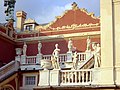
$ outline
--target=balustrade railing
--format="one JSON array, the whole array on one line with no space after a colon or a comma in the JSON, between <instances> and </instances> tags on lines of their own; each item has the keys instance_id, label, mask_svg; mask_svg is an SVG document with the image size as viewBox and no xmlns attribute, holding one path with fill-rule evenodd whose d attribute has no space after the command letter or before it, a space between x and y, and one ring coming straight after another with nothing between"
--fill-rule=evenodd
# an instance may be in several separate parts
<instances>
[{"instance_id":1,"label":"balustrade railing","mask_svg":"<svg viewBox=\"0 0 120 90\"><path fill-rule=\"evenodd\" d=\"M79 61L83 61L86 60L86 53L78 53L78 59Z\"/></svg>"},{"instance_id":2,"label":"balustrade railing","mask_svg":"<svg viewBox=\"0 0 120 90\"><path fill-rule=\"evenodd\" d=\"M61 74L61 81L60 85L87 85L91 84L92 80L92 70L90 69L86 69L82 70L72 70L74 71L70 70L62 70L60 76Z\"/></svg>"},{"instance_id":3,"label":"balustrade railing","mask_svg":"<svg viewBox=\"0 0 120 90\"><path fill-rule=\"evenodd\" d=\"M60 54L59 57L59 62L65 62L67 59L67 55L65 54ZM51 60L51 55L43 55L43 59L46 59Z\"/></svg>"},{"instance_id":4,"label":"balustrade railing","mask_svg":"<svg viewBox=\"0 0 120 90\"><path fill-rule=\"evenodd\" d=\"M37 59L37 56L27 56L25 60L25 64L36 64L37 61L36 60L41 60L39 58ZM78 60L81 61L85 61L86 59L86 54L88 53L78 53ZM67 54L60 54L59 57L59 62L63 62L67 61ZM51 55L42 55L42 59L44 60L48 59L46 60L51 60Z\"/></svg>"},{"instance_id":5,"label":"balustrade railing","mask_svg":"<svg viewBox=\"0 0 120 90\"><path fill-rule=\"evenodd\" d=\"M36 64L36 56L27 56L26 59L26 64Z\"/></svg>"},{"instance_id":6,"label":"balustrade railing","mask_svg":"<svg viewBox=\"0 0 120 90\"><path fill-rule=\"evenodd\" d=\"M46 59L51 60L51 55L43 55L43 59Z\"/></svg>"},{"instance_id":7,"label":"balustrade railing","mask_svg":"<svg viewBox=\"0 0 120 90\"><path fill-rule=\"evenodd\" d=\"M7 76L8 75L9 75L18 70L19 66L19 62L17 61L11 61L11 62L0 68L0 79L2 79L2 78Z\"/></svg>"}]
</instances>

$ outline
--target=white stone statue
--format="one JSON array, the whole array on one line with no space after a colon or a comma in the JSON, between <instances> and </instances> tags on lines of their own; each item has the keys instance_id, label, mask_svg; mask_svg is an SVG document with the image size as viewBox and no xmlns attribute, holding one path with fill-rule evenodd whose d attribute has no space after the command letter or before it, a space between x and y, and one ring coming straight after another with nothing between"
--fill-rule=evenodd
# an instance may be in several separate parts
<instances>
[{"instance_id":1,"label":"white stone statue","mask_svg":"<svg viewBox=\"0 0 120 90\"><path fill-rule=\"evenodd\" d=\"M76 51L73 55L73 69L77 70L75 69L77 69L78 61L78 55Z\"/></svg>"},{"instance_id":2,"label":"white stone statue","mask_svg":"<svg viewBox=\"0 0 120 90\"><path fill-rule=\"evenodd\" d=\"M26 55L27 47L26 42L24 42L23 49L23 55L27 56Z\"/></svg>"},{"instance_id":3,"label":"white stone statue","mask_svg":"<svg viewBox=\"0 0 120 90\"><path fill-rule=\"evenodd\" d=\"M87 47L86 46L86 51L91 51L90 44L91 46L91 40L89 35L86 41Z\"/></svg>"},{"instance_id":4,"label":"white stone statue","mask_svg":"<svg viewBox=\"0 0 120 90\"><path fill-rule=\"evenodd\" d=\"M72 52L73 46L73 42L71 38L69 38L68 45L68 52Z\"/></svg>"},{"instance_id":5,"label":"white stone statue","mask_svg":"<svg viewBox=\"0 0 120 90\"><path fill-rule=\"evenodd\" d=\"M53 55L51 56L52 66L54 69L59 69L59 64L56 59L55 59Z\"/></svg>"},{"instance_id":6,"label":"white stone statue","mask_svg":"<svg viewBox=\"0 0 120 90\"><path fill-rule=\"evenodd\" d=\"M60 49L58 48L58 44L55 44L55 48L52 54L53 58L51 59L55 59L54 60L57 64L57 68L54 69L59 69L60 68L59 65L59 55Z\"/></svg>"},{"instance_id":7,"label":"white stone statue","mask_svg":"<svg viewBox=\"0 0 120 90\"><path fill-rule=\"evenodd\" d=\"M96 44L92 45L92 46L94 50L93 52L94 56L94 68L100 67L101 63L101 49L100 44Z\"/></svg>"},{"instance_id":8,"label":"white stone statue","mask_svg":"<svg viewBox=\"0 0 120 90\"><path fill-rule=\"evenodd\" d=\"M39 41L38 42L38 54L41 54L42 43Z\"/></svg>"}]
</instances>

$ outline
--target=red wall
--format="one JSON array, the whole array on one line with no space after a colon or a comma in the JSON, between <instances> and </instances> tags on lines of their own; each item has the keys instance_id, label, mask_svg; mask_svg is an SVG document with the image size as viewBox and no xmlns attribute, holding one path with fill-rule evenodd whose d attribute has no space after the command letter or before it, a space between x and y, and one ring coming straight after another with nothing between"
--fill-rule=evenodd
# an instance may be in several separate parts
<instances>
[{"instance_id":1,"label":"red wall","mask_svg":"<svg viewBox=\"0 0 120 90\"><path fill-rule=\"evenodd\" d=\"M0 38L0 61L4 62L2 63L7 63L11 61L12 60L14 60L15 54L15 49L14 42L13 42L8 39L9 40L3 39L1 36Z\"/></svg>"}]
</instances>

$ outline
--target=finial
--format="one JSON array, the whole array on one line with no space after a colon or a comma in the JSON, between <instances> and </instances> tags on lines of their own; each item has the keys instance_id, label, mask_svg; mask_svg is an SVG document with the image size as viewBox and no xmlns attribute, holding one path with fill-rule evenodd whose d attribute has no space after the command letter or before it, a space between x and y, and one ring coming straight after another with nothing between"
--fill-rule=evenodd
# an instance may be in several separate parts
<instances>
[{"instance_id":1,"label":"finial","mask_svg":"<svg viewBox=\"0 0 120 90\"><path fill-rule=\"evenodd\" d=\"M73 10L77 10L78 8L77 3L75 2L73 2L72 7Z\"/></svg>"}]
</instances>

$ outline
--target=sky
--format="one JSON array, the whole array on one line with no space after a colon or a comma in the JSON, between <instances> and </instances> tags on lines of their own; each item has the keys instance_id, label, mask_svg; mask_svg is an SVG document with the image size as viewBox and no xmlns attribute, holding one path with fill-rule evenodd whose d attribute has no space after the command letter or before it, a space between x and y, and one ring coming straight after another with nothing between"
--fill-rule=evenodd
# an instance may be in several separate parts
<instances>
[{"instance_id":1,"label":"sky","mask_svg":"<svg viewBox=\"0 0 120 90\"><path fill-rule=\"evenodd\" d=\"M20 11L22 10L26 12L27 14L27 18L31 18L35 20L37 23L41 24L50 22L54 20L56 16L59 16L63 14L65 10L67 10L71 9L71 5L74 1L75 2L77 3L79 8L86 8L88 12L94 12L95 14L95 16L99 17L100 15L100 0L16 0L15 9L15 14L16 12L16 11ZM0 23L4 23L5 21L4 6L4 0L0 0ZM14 16L14 17L16 21L16 16Z\"/></svg>"}]
</instances>

